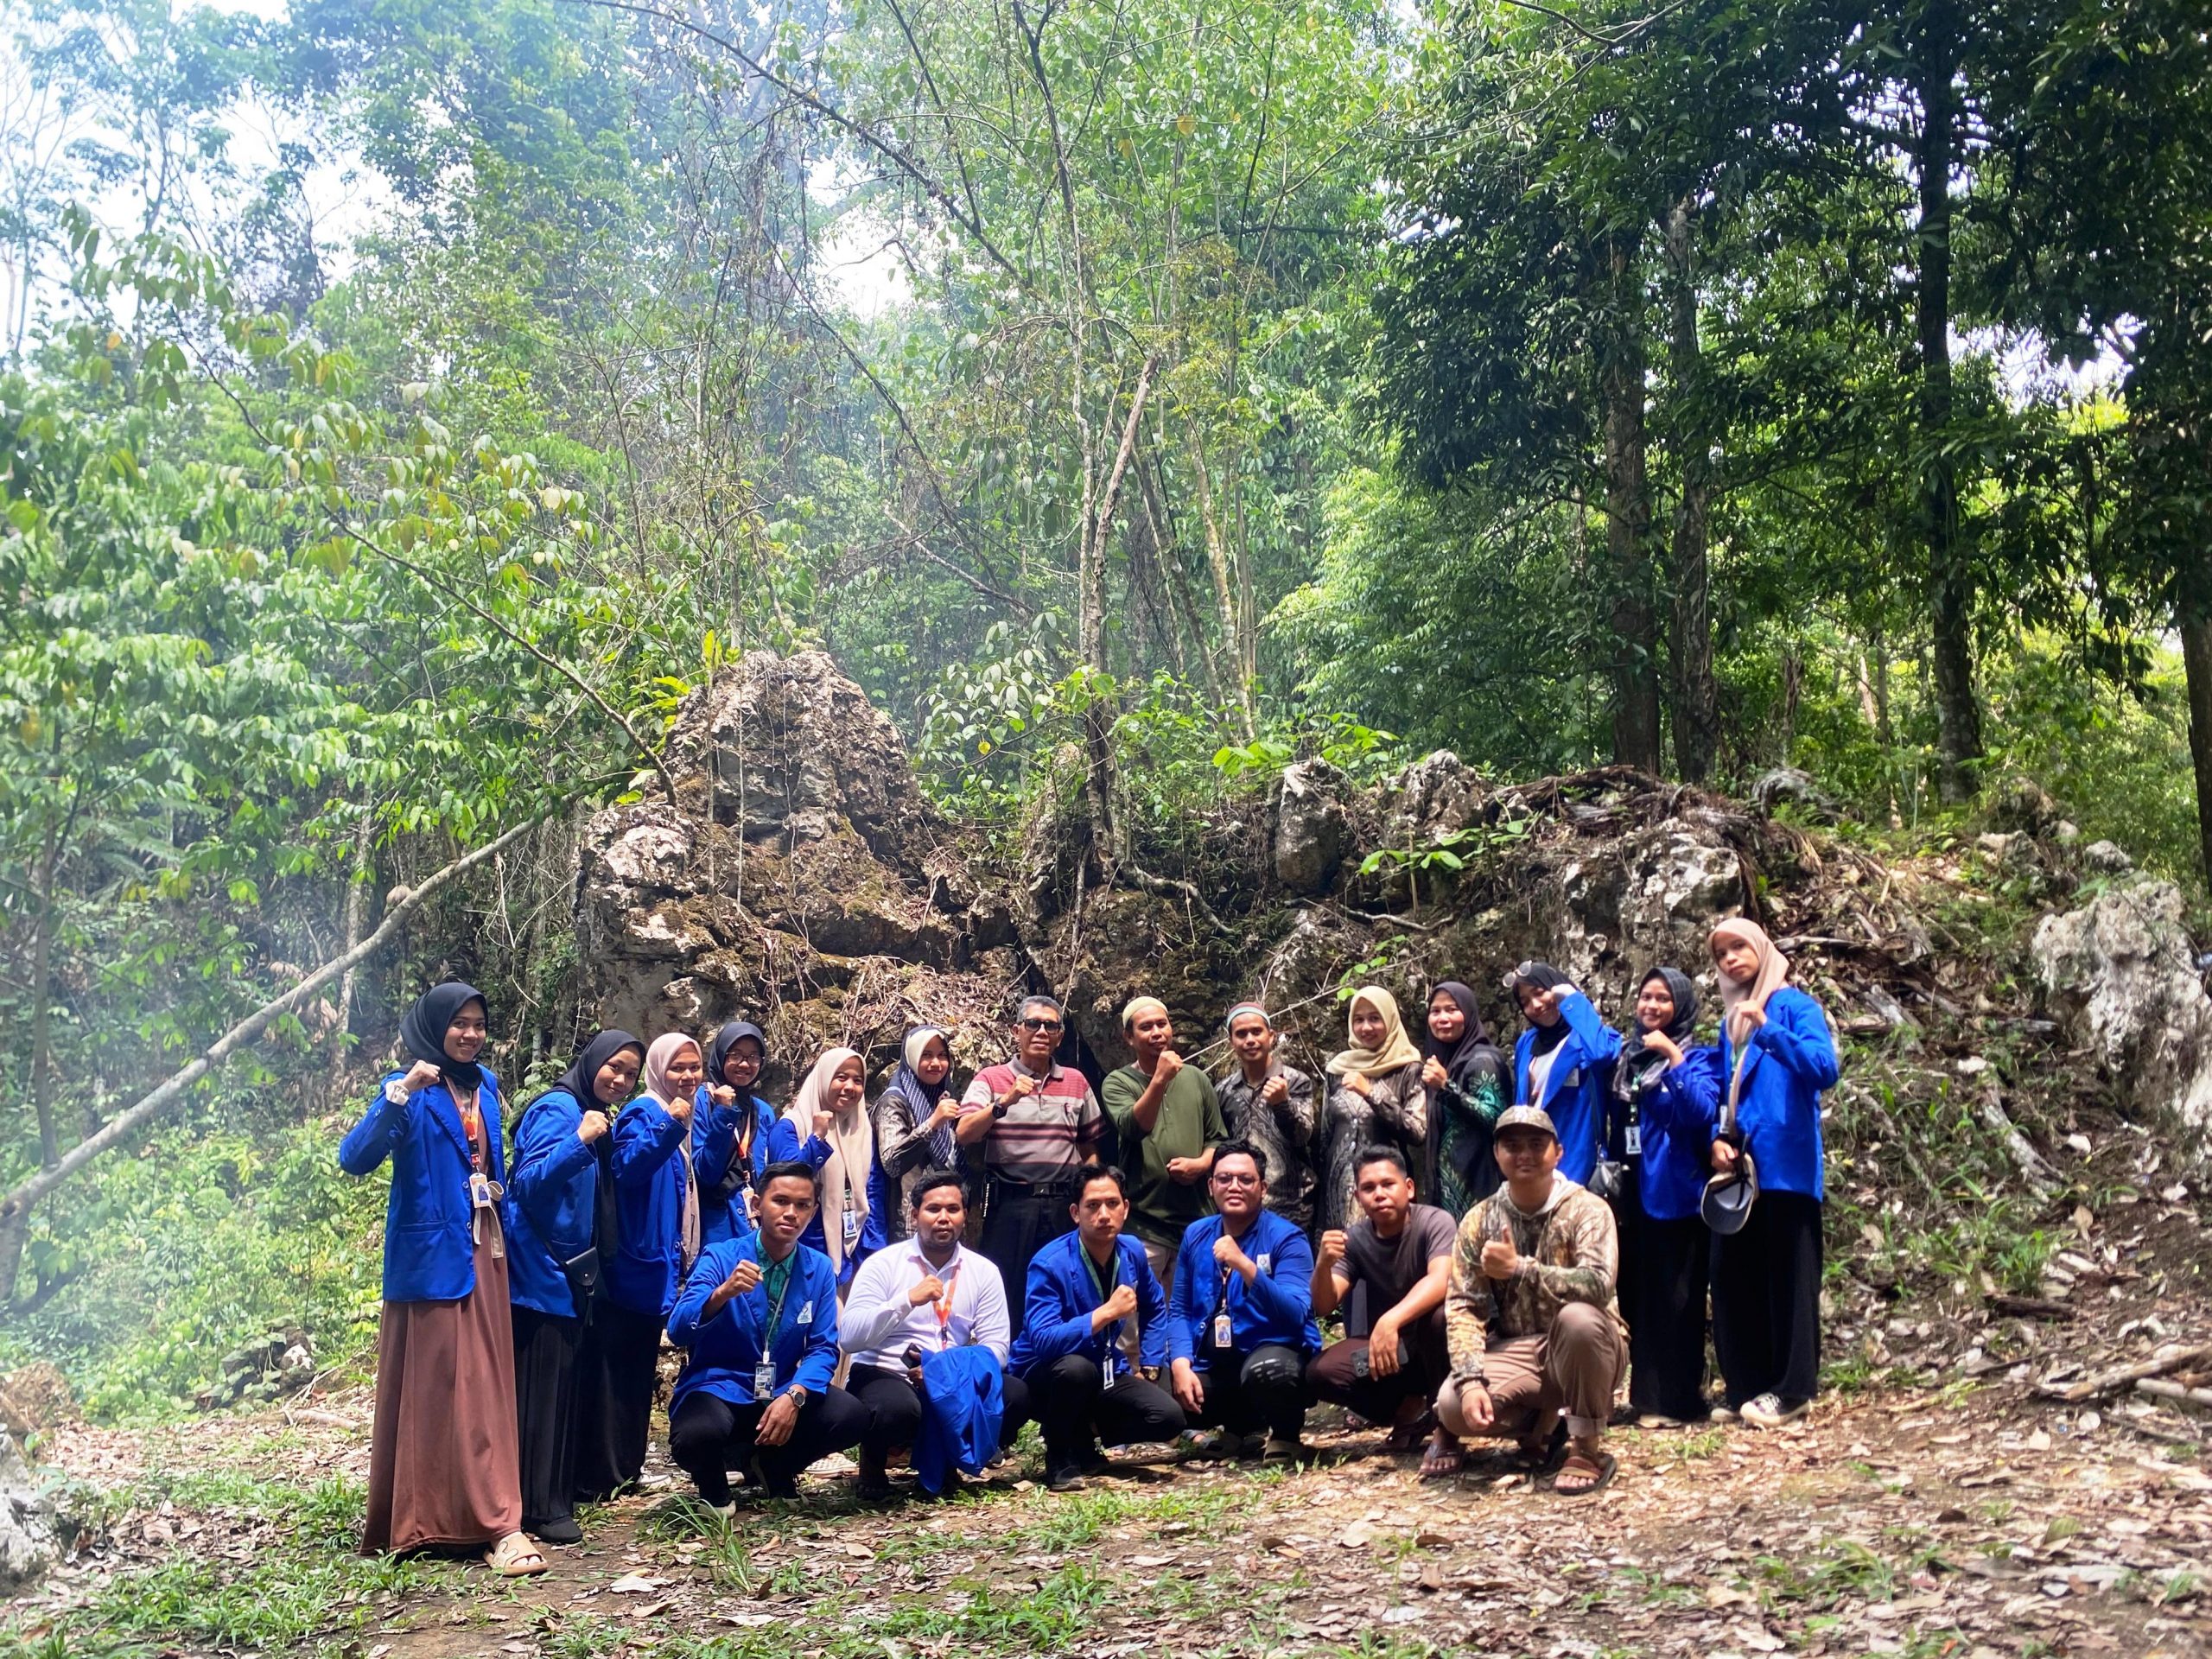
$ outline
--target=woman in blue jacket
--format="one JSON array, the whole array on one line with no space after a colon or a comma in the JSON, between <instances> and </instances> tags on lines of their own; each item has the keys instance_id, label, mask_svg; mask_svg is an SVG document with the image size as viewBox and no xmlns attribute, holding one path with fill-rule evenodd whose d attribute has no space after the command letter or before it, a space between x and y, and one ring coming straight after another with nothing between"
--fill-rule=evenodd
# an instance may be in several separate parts
<instances>
[{"instance_id":1,"label":"woman in blue jacket","mask_svg":"<svg viewBox=\"0 0 2212 1659\"><path fill-rule=\"evenodd\" d=\"M507 1264L500 1216L500 1102L496 1077L476 1062L486 1039L485 1000L473 987L448 982L417 1001L403 1021L402 1039L414 1064L386 1076L365 1116L344 1139L338 1159L347 1173L366 1177L390 1158L393 1169L385 1227L383 1298L364 1550L482 1548L493 1571L510 1577L545 1571L546 1560L523 1533L515 1419L515 1388Z\"/></svg>"},{"instance_id":2,"label":"woman in blue jacket","mask_svg":"<svg viewBox=\"0 0 2212 1659\"><path fill-rule=\"evenodd\" d=\"M593 1296L615 1241L610 1163L612 1116L632 1091L644 1057L644 1046L627 1031L601 1031L588 1040L553 1087L527 1105L514 1128L514 1152L507 1204L524 1529L549 1544L575 1544L582 1536L574 1516L575 1454L580 1427L602 1416L602 1402L582 1395L576 1387L578 1352Z\"/></svg>"},{"instance_id":3,"label":"woman in blue jacket","mask_svg":"<svg viewBox=\"0 0 2212 1659\"><path fill-rule=\"evenodd\" d=\"M768 1144L777 1115L770 1103L751 1091L765 1062L765 1037L760 1027L745 1020L724 1023L709 1046L704 1080L695 1096L691 1157L700 1191L702 1243L714 1243L751 1230L751 1192L768 1161Z\"/></svg>"},{"instance_id":4,"label":"woman in blue jacket","mask_svg":"<svg viewBox=\"0 0 2212 1659\"><path fill-rule=\"evenodd\" d=\"M803 1242L830 1259L841 1293L849 1285L860 1262L888 1242L876 1180L874 1129L865 1109L865 1061L855 1050L832 1046L818 1058L771 1135L769 1162L804 1162L821 1182L820 1205L807 1227Z\"/></svg>"},{"instance_id":5,"label":"woman in blue jacket","mask_svg":"<svg viewBox=\"0 0 2212 1659\"><path fill-rule=\"evenodd\" d=\"M1714 1414L1769 1428L1802 1414L1817 1389L1820 1339L1819 1299L1823 1265L1824 1150L1821 1119L1821 1095L1838 1080L1838 1058L1824 1012L1813 996L1786 983L1789 965L1761 927L1733 918L1717 925L1710 938L1724 1005L1721 1059L1724 1100L1733 1102L1732 1127L1725 1114L1711 1150L1715 1171L1729 1172L1747 1154L1756 1173L1758 1196L1742 1230L1714 1241L1713 1274L1714 1342L1728 1404Z\"/></svg>"},{"instance_id":6,"label":"woman in blue jacket","mask_svg":"<svg viewBox=\"0 0 2212 1659\"><path fill-rule=\"evenodd\" d=\"M581 1424L576 1459L578 1497L601 1500L636 1481L643 1470L656 1385L662 1331L684 1278L702 1247L701 1205L690 1164L690 1121L705 1066L697 1044L688 1035L671 1032L652 1041L640 1073L644 1091L615 1118L609 1165L616 1212L615 1247L584 1343L582 1389L601 1403L598 1418Z\"/></svg>"},{"instance_id":7,"label":"woman in blue jacket","mask_svg":"<svg viewBox=\"0 0 2212 1659\"><path fill-rule=\"evenodd\" d=\"M1579 1184L1586 1184L1597 1160L1612 1064L1619 1052L1620 1036L1605 1025L1590 1001L1560 969L1546 962L1524 962L1504 977L1504 988L1515 995L1529 1027L1517 1040L1515 1058L1515 1103L1539 1106L1554 1120L1562 1150L1556 1173Z\"/></svg>"},{"instance_id":8,"label":"woman in blue jacket","mask_svg":"<svg viewBox=\"0 0 2212 1659\"><path fill-rule=\"evenodd\" d=\"M1619 1306L1630 1332L1630 1402L1642 1427L1669 1427L1705 1419L1708 1411L1704 1395L1709 1234L1700 1214L1719 1093L1719 1051L1690 1044L1700 1001L1694 982L1672 966L1648 972L1637 991L1633 1028L1613 1069L1608 1149L1628 1173L1615 1209L1619 1226Z\"/></svg>"}]
</instances>

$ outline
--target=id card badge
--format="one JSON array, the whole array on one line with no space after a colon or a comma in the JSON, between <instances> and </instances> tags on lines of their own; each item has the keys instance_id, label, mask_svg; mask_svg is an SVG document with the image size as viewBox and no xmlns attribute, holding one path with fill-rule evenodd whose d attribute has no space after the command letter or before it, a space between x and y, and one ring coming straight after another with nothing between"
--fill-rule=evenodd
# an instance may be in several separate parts
<instances>
[{"instance_id":1,"label":"id card badge","mask_svg":"<svg viewBox=\"0 0 2212 1659\"><path fill-rule=\"evenodd\" d=\"M481 1172L474 1172L470 1178L470 1189L472 1203L474 1208L480 1211L493 1209L494 1202L492 1185L487 1175Z\"/></svg>"},{"instance_id":2,"label":"id card badge","mask_svg":"<svg viewBox=\"0 0 2212 1659\"><path fill-rule=\"evenodd\" d=\"M1116 1359L1110 1345L1101 1362L1102 1387L1109 1389L1114 1386L1116 1372Z\"/></svg>"},{"instance_id":3,"label":"id card badge","mask_svg":"<svg viewBox=\"0 0 2212 1659\"><path fill-rule=\"evenodd\" d=\"M1225 1309L1214 1316L1212 1328L1213 1345L1219 1349L1228 1349L1233 1346L1232 1321L1229 1313Z\"/></svg>"},{"instance_id":4,"label":"id card badge","mask_svg":"<svg viewBox=\"0 0 2212 1659\"><path fill-rule=\"evenodd\" d=\"M775 1369L772 1360L763 1359L754 1368L753 1378L753 1391L756 1402L766 1401L775 1391Z\"/></svg>"},{"instance_id":5,"label":"id card badge","mask_svg":"<svg viewBox=\"0 0 2212 1659\"><path fill-rule=\"evenodd\" d=\"M1641 1155L1641 1141L1640 1126L1631 1122L1626 1127L1624 1135L1624 1149L1627 1155L1632 1157Z\"/></svg>"},{"instance_id":6,"label":"id card badge","mask_svg":"<svg viewBox=\"0 0 2212 1659\"><path fill-rule=\"evenodd\" d=\"M848 1209L842 1212L842 1227L844 1243L849 1247L856 1243L861 1234L861 1218L856 1211Z\"/></svg>"}]
</instances>

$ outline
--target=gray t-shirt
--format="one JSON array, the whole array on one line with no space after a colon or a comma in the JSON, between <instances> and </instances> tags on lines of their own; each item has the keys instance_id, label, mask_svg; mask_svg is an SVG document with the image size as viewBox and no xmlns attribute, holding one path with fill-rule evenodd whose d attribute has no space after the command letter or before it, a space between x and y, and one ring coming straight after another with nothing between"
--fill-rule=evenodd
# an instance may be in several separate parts
<instances>
[{"instance_id":1,"label":"gray t-shirt","mask_svg":"<svg viewBox=\"0 0 2212 1659\"><path fill-rule=\"evenodd\" d=\"M1385 1239L1377 1235L1372 1221L1363 1216L1346 1230L1345 1255L1332 1271L1349 1286L1350 1294L1345 1305L1347 1335L1357 1337L1368 1335L1374 1319L1402 1301L1427 1272L1431 1261L1452 1256L1458 1226L1446 1210L1417 1203L1410 1207L1405 1225L1395 1237Z\"/></svg>"}]
</instances>

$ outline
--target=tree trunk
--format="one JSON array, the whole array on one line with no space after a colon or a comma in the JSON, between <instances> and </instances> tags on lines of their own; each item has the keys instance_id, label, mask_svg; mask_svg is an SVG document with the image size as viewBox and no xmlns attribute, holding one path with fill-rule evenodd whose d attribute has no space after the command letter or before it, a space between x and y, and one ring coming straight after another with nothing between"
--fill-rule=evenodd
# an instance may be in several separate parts
<instances>
[{"instance_id":1,"label":"tree trunk","mask_svg":"<svg viewBox=\"0 0 2212 1659\"><path fill-rule=\"evenodd\" d=\"M1189 427L1191 454L1198 505L1214 586L1224 647L1236 665L1236 700L1248 743L1255 736L1255 713L1251 702L1252 688L1244 671L1243 611L1233 591L1229 549L1216 511L1211 483L1210 466L1198 428L1194 422Z\"/></svg>"},{"instance_id":2,"label":"tree trunk","mask_svg":"<svg viewBox=\"0 0 2212 1659\"><path fill-rule=\"evenodd\" d=\"M1651 514L1646 458L1643 310L1635 238L1622 234L1609 243L1609 298L1605 342L1599 368L1605 454L1607 531L1614 639L1613 760L1656 775L1662 771L1661 709L1657 683L1657 645L1650 564Z\"/></svg>"},{"instance_id":3,"label":"tree trunk","mask_svg":"<svg viewBox=\"0 0 2212 1659\"><path fill-rule=\"evenodd\" d=\"M1954 6L1938 2L1927 10L1916 45L1916 72L1922 119L1917 149L1916 325L1921 362L1918 415L1922 467L1920 511L1929 558L1930 618L1939 731L1939 792L1946 804L1961 804L1973 798L1982 746L1971 634L1976 594L1971 550L1961 531L1956 468L1946 448L1953 411L1953 368L1949 346L1952 207L1949 181L1955 164L1960 114L1955 82L1961 23Z\"/></svg>"},{"instance_id":4,"label":"tree trunk","mask_svg":"<svg viewBox=\"0 0 2212 1659\"><path fill-rule=\"evenodd\" d=\"M1689 201L1677 202L1669 216L1666 241L1671 284L1671 395L1674 401L1673 443L1681 488L1675 520L1670 575L1672 584L1671 650L1674 739L1678 772L1686 780L1702 783L1711 775L1718 741L1717 690L1713 677L1709 595L1710 509L1714 489L1710 425L1703 402L1703 367L1698 331L1693 225Z\"/></svg>"},{"instance_id":5,"label":"tree trunk","mask_svg":"<svg viewBox=\"0 0 2212 1659\"><path fill-rule=\"evenodd\" d=\"M2202 859L2208 885L2212 885L2212 609L2193 614L2184 613L2179 621L2190 715L2190 738L2194 768Z\"/></svg>"},{"instance_id":6,"label":"tree trunk","mask_svg":"<svg viewBox=\"0 0 2212 1659\"><path fill-rule=\"evenodd\" d=\"M41 1167L53 1168L60 1156L52 1103L53 1070L51 1059L50 1014L52 997L51 955L54 927L54 887L59 856L60 831L54 814L50 810L44 826L39 869L38 906L34 934L32 973L33 1011L31 1027L31 1090L40 1141Z\"/></svg>"}]
</instances>

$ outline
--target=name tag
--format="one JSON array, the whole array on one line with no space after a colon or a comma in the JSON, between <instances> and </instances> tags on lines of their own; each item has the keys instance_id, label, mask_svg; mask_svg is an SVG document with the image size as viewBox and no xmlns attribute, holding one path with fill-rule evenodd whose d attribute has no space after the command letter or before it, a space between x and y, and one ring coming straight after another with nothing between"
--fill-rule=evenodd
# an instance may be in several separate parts
<instances>
[{"instance_id":1,"label":"name tag","mask_svg":"<svg viewBox=\"0 0 2212 1659\"><path fill-rule=\"evenodd\" d=\"M812 1323L814 1314L812 1301L808 1300L803 1306L796 1318L795 1323L802 1325Z\"/></svg>"},{"instance_id":2,"label":"name tag","mask_svg":"<svg viewBox=\"0 0 2212 1659\"><path fill-rule=\"evenodd\" d=\"M764 1401L775 1391L775 1370L772 1361L765 1357L755 1366L753 1376L753 1392L756 1402Z\"/></svg>"},{"instance_id":3,"label":"name tag","mask_svg":"<svg viewBox=\"0 0 2212 1659\"><path fill-rule=\"evenodd\" d=\"M845 1243L849 1246L855 1243L859 1238L861 1230L861 1218L856 1211L849 1209L842 1212L842 1234Z\"/></svg>"},{"instance_id":4,"label":"name tag","mask_svg":"<svg viewBox=\"0 0 2212 1659\"><path fill-rule=\"evenodd\" d=\"M1580 1069L1578 1067L1570 1071L1558 1084L1558 1090L1561 1092L1580 1087L1582 1074Z\"/></svg>"},{"instance_id":5,"label":"name tag","mask_svg":"<svg viewBox=\"0 0 2212 1659\"><path fill-rule=\"evenodd\" d=\"M484 1173L473 1173L470 1179L470 1190L472 1204L476 1210L481 1211L493 1208L494 1198L492 1183Z\"/></svg>"},{"instance_id":6,"label":"name tag","mask_svg":"<svg viewBox=\"0 0 2212 1659\"><path fill-rule=\"evenodd\" d=\"M1264 1274L1271 1273L1271 1253L1262 1252L1258 1255L1255 1261L1255 1265L1258 1272Z\"/></svg>"},{"instance_id":7,"label":"name tag","mask_svg":"<svg viewBox=\"0 0 2212 1659\"><path fill-rule=\"evenodd\" d=\"M1101 1362L1102 1387L1110 1389L1114 1384L1116 1375L1116 1359L1110 1345Z\"/></svg>"},{"instance_id":8,"label":"name tag","mask_svg":"<svg viewBox=\"0 0 2212 1659\"><path fill-rule=\"evenodd\" d=\"M1224 1311L1215 1315L1212 1330L1213 1345L1217 1348L1227 1349L1233 1345L1232 1321L1229 1313Z\"/></svg>"},{"instance_id":9,"label":"name tag","mask_svg":"<svg viewBox=\"0 0 2212 1659\"><path fill-rule=\"evenodd\" d=\"M1641 1133L1639 1125L1630 1124L1626 1128L1624 1135L1624 1150L1628 1156L1638 1156L1641 1152Z\"/></svg>"}]
</instances>

